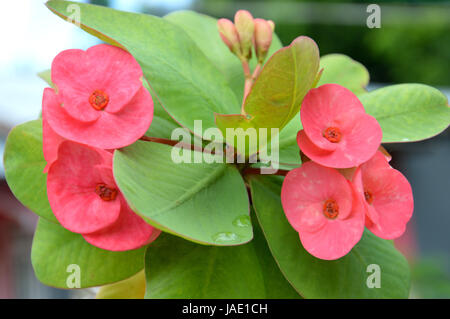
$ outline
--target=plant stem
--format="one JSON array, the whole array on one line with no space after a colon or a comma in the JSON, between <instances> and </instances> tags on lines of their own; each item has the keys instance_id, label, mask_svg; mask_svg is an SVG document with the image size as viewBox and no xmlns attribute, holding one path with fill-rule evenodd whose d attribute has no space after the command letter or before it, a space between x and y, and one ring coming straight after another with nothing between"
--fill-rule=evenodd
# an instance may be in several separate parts
<instances>
[{"instance_id":1,"label":"plant stem","mask_svg":"<svg viewBox=\"0 0 450 319\"><path fill-rule=\"evenodd\" d=\"M261 169L257 168L248 168L243 171L243 175L271 175L286 176L289 171L287 170L276 170L278 171L272 174L261 174Z\"/></svg>"},{"instance_id":2,"label":"plant stem","mask_svg":"<svg viewBox=\"0 0 450 319\"><path fill-rule=\"evenodd\" d=\"M241 60L242 65L244 73L245 80L244 89L243 99L241 109L241 113L242 115L246 115L244 108L246 98L252 86L253 82L253 80L248 61L246 60Z\"/></svg>"},{"instance_id":3,"label":"plant stem","mask_svg":"<svg viewBox=\"0 0 450 319\"><path fill-rule=\"evenodd\" d=\"M259 75L261 71L262 64L260 63L258 63L254 70L253 74L252 75L252 79L254 82Z\"/></svg>"}]
</instances>

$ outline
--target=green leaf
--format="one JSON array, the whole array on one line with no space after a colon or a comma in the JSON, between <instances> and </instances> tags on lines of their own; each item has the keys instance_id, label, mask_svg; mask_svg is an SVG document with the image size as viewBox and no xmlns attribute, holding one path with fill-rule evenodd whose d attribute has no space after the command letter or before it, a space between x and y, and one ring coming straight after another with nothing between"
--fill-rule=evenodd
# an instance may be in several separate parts
<instances>
[{"instance_id":1,"label":"green leaf","mask_svg":"<svg viewBox=\"0 0 450 319\"><path fill-rule=\"evenodd\" d=\"M249 244L233 247L219 247L199 245L167 234L162 234L146 252L146 273L147 283L146 298L157 299L173 298L194 299L206 298L210 299L225 298L264 298L264 282L253 247Z\"/></svg>"},{"instance_id":2,"label":"green leaf","mask_svg":"<svg viewBox=\"0 0 450 319\"><path fill-rule=\"evenodd\" d=\"M122 280L136 274L139 270L143 269L145 247L139 249L122 252L114 252L100 249L87 243L81 235L73 233L56 224L47 221L41 218L38 223L33 242L31 257L33 267L37 278L46 285L61 288L73 288L66 283L75 284L74 280L79 268L80 282L80 288L83 288L102 285Z\"/></svg>"},{"instance_id":3,"label":"green leaf","mask_svg":"<svg viewBox=\"0 0 450 319\"><path fill-rule=\"evenodd\" d=\"M376 118L380 124L383 132L382 143L399 142L410 142L422 140L433 137L446 129L450 123L450 109L446 96L438 90L430 86L419 84L399 84L378 89L361 96L360 99L368 113Z\"/></svg>"},{"instance_id":4,"label":"green leaf","mask_svg":"<svg viewBox=\"0 0 450 319\"><path fill-rule=\"evenodd\" d=\"M99 291L96 296L96 299L143 299L145 294L145 289L146 285L145 278L145 274L144 269L133 276L122 281L107 285L101 287Z\"/></svg>"},{"instance_id":5,"label":"green leaf","mask_svg":"<svg viewBox=\"0 0 450 319\"><path fill-rule=\"evenodd\" d=\"M264 281L265 291L266 295L265 296L266 299L300 299L301 297L284 277L274 259L271 253L261 228L256 217L255 211L252 208L252 221L254 232L254 238L251 243L254 247L260 266Z\"/></svg>"},{"instance_id":6,"label":"green leaf","mask_svg":"<svg viewBox=\"0 0 450 319\"><path fill-rule=\"evenodd\" d=\"M46 71L42 71L37 74L39 78L40 78L47 83L50 87L54 88L54 85L51 80L51 70L44 70Z\"/></svg>"},{"instance_id":7,"label":"green leaf","mask_svg":"<svg viewBox=\"0 0 450 319\"><path fill-rule=\"evenodd\" d=\"M313 84L318 71L319 63L319 51L314 41L307 37L297 37L289 46L278 51L268 60L249 93L244 106L245 114L228 115L216 114L216 123L229 144L234 145L234 136L226 136L226 128L241 128L246 129L250 127L255 129L264 128L276 128L283 129L299 111L302 100ZM256 150L250 149L248 153L252 154ZM238 149L242 154L247 150Z\"/></svg>"},{"instance_id":8,"label":"green leaf","mask_svg":"<svg viewBox=\"0 0 450 319\"><path fill-rule=\"evenodd\" d=\"M160 138L171 139L171 135L174 129L181 127L172 121L156 115L154 115L152 122L150 126L145 135L151 137L156 137Z\"/></svg>"},{"instance_id":9,"label":"green leaf","mask_svg":"<svg viewBox=\"0 0 450 319\"><path fill-rule=\"evenodd\" d=\"M145 76L154 92L164 108L175 118L177 122L193 131L194 120L202 120L204 129L215 126L213 113L232 113L239 110L239 104L233 92L228 86L224 76L215 65L211 63L190 37L181 28L165 19L149 15L124 12L104 7L73 2L52 0L46 3L49 9L59 16L67 20L69 5L75 4L80 8L81 28L102 40L126 49L134 56L141 66Z\"/></svg>"},{"instance_id":10,"label":"green leaf","mask_svg":"<svg viewBox=\"0 0 450 319\"><path fill-rule=\"evenodd\" d=\"M329 83L335 83L345 87L357 95L367 92L365 88L369 82L369 74L366 68L360 63L343 54L329 54L320 58L320 68L324 69L317 86Z\"/></svg>"},{"instance_id":11,"label":"green leaf","mask_svg":"<svg viewBox=\"0 0 450 319\"><path fill-rule=\"evenodd\" d=\"M244 76L241 63L237 57L231 53L227 46L223 42L220 37L217 26L217 19L191 11L187 11L183 10L174 12L167 15L164 18L181 27L193 40L209 60L219 68L227 80L228 84L235 93L238 100L242 100L244 85ZM269 57L282 47L280 40L274 33L268 55ZM256 59L252 59L250 65L253 69L256 63Z\"/></svg>"},{"instance_id":12,"label":"green leaf","mask_svg":"<svg viewBox=\"0 0 450 319\"><path fill-rule=\"evenodd\" d=\"M381 239L366 231L362 239L346 256L334 261L327 261L318 259L309 254L302 246L298 234L289 224L282 209L280 197L282 179L277 177L252 176L250 180L251 193L257 216L266 238L271 251L285 277L304 298L408 298L410 279L409 268L406 260L395 248L391 242ZM367 271L367 267L372 264L380 265L381 271L381 288L368 288L366 283L371 273Z\"/></svg>"},{"instance_id":13,"label":"green leaf","mask_svg":"<svg viewBox=\"0 0 450 319\"><path fill-rule=\"evenodd\" d=\"M46 176L43 172L46 162L43 156L42 135L42 120L33 120L17 126L11 130L6 141L4 156L4 163L6 179L9 187L17 199L25 206L40 216L53 222L58 223L50 207L47 196L46 185Z\"/></svg>"},{"instance_id":14,"label":"green leaf","mask_svg":"<svg viewBox=\"0 0 450 319\"><path fill-rule=\"evenodd\" d=\"M166 231L200 243L216 245L238 245L249 241L253 237L251 223L245 223L243 228L240 221L249 219L249 203L245 185L238 171L234 166L223 163L213 163L209 164L201 160L195 163L191 159L203 153L186 150L180 150L193 163L175 163L171 157L172 147L162 144L139 141L130 146L115 152L114 159L114 176L120 189L132 208L148 222ZM177 155L181 148L176 147L172 149Z\"/></svg>"},{"instance_id":15,"label":"green leaf","mask_svg":"<svg viewBox=\"0 0 450 319\"><path fill-rule=\"evenodd\" d=\"M219 247L198 245L167 234L163 234L148 249L146 253L146 277L147 283L146 298L155 299L169 298L200 299L205 298L209 299L224 298L230 299L251 298L295 298L299 297L282 276L271 257L267 247L255 246L254 242L234 247ZM264 239L257 241L265 246Z\"/></svg>"},{"instance_id":16,"label":"green leaf","mask_svg":"<svg viewBox=\"0 0 450 319\"><path fill-rule=\"evenodd\" d=\"M280 133L278 137L279 141L279 158L278 163L285 169L291 169L297 167L301 165L300 150L297 143L297 132L303 128L301 122L299 113L294 116L294 117L284 128ZM269 148L268 154L272 154L272 150Z\"/></svg>"}]
</instances>

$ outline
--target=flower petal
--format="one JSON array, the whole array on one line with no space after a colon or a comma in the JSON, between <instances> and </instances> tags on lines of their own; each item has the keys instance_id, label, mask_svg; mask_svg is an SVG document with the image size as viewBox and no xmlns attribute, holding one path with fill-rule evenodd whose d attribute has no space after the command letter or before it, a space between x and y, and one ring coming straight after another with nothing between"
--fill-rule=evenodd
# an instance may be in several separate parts
<instances>
[{"instance_id":1,"label":"flower petal","mask_svg":"<svg viewBox=\"0 0 450 319\"><path fill-rule=\"evenodd\" d=\"M124 147L131 144L144 135L151 123L153 116L153 102L150 94L143 86L133 98L121 111L114 114L103 112L98 120L92 123L79 122L72 119L63 109L52 104L44 105L43 111L46 115L48 122L55 132L67 139L99 148L104 149L112 149Z\"/></svg>"},{"instance_id":2,"label":"flower petal","mask_svg":"<svg viewBox=\"0 0 450 319\"><path fill-rule=\"evenodd\" d=\"M284 210L289 221L293 228L300 232L305 231L311 232L319 230L329 221L323 213L323 205L326 200L333 199L337 202L339 209L339 213L338 218L346 218L351 211L353 203L353 195L351 187L347 180L336 170L324 167L312 162L306 162L301 167L292 170L288 173L283 183L281 194L281 199Z\"/></svg>"},{"instance_id":3,"label":"flower petal","mask_svg":"<svg viewBox=\"0 0 450 319\"><path fill-rule=\"evenodd\" d=\"M65 139L59 135L51 128L46 119L46 115L42 114L43 141L43 154L47 164L44 169L44 173L47 173L50 166L57 158L58 147ZM43 97L43 104L53 104L56 106L58 105L57 96L53 90L54 89L46 88L45 87Z\"/></svg>"},{"instance_id":4,"label":"flower petal","mask_svg":"<svg viewBox=\"0 0 450 319\"><path fill-rule=\"evenodd\" d=\"M83 50L75 49L71 49L60 52L53 60L51 70L51 75L52 81L57 88L58 95L61 103L69 115L74 119L84 122L91 122L96 120L101 115L89 103L89 97L93 91L91 86L95 85L94 78L95 74L92 65L93 61L90 61Z\"/></svg>"},{"instance_id":5,"label":"flower petal","mask_svg":"<svg viewBox=\"0 0 450 319\"><path fill-rule=\"evenodd\" d=\"M55 216L63 227L73 232L85 234L95 232L111 225L119 218L120 206L120 200L104 201L94 192L97 185L105 182L96 166L104 163L103 157L100 152L108 152L101 150L96 150L74 142L68 141L61 142L58 152L58 158L50 167L47 178L47 190L49 202Z\"/></svg>"},{"instance_id":6,"label":"flower petal","mask_svg":"<svg viewBox=\"0 0 450 319\"><path fill-rule=\"evenodd\" d=\"M300 111L302 124L306 134L313 144L322 149L331 151L339 147L339 143L333 143L327 140L323 135L324 130L330 127L336 127L341 128L342 124L360 115L365 113L364 107L355 95L347 89L337 84L325 84L315 89L311 89L305 97Z\"/></svg>"},{"instance_id":7,"label":"flower petal","mask_svg":"<svg viewBox=\"0 0 450 319\"><path fill-rule=\"evenodd\" d=\"M114 225L97 233L84 235L86 241L95 246L106 250L115 251L122 251L136 249L151 242L157 238L161 231L148 224L139 216L133 212L122 197L123 204L119 219L117 221Z\"/></svg>"},{"instance_id":8,"label":"flower petal","mask_svg":"<svg viewBox=\"0 0 450 319\"><path fill-rule=\"evenodd\" d=\"M373 202L371 204L378 214L378 221L372 220L373 224L372 227L367 226L373 233L379 237L386 239L394 239L399 237L404 233L406 225L412 216L414 207L412 191L411 187L407 179L398 171L394 169L382 169L377 172L376 178L373 178L374 174L366 175L363 168L363 180L364 188L370 190L373 196Z\"/></svg>"},{"instance_id":9,"label":"flower petal","mask_svg":"<svg viewBox=\"0 0 450 319\"><path fill-rule=\"evenodd\" d=\"M106 112L114 113L120 111L124 106L128 104L142 86L141 78L143 74L139 65L131 54L120 48L111 45L103 44L91 47L87 51L79 50L66 50L57 55L53 61L52 66L52 80L58 89L58 94L65 110L73 119L84 122L92 122L100 117L101 112L93 108L89 102L89 98L93 92L99 90L107 94L109 98L109 102L105 109Z\"/></svg>"},{"instance_id":10,"label":"flower petal","mask_svg":"<svg viewBox=\"0 0 450 319\"><path fill-rule=\"evenodd\" d=\"M297 138L297 142L302 152L312 160L324 166L336 168L348 168L360 165L370 159L376 152L381 143L382 135L381 128L375 118L369 115L363 114L358 116L353 124L353 129L345 128L343 132L343 136L341 142L334 144L339 145L333 150L327 151L318 147L314 143L306 134L303 130L298 133Z\"/></svg>"},{"instance_id":11,"label":"flower petal","mask_svg":"<svg viewBox=\"0 0 450 319\"><path fill-rule=\"evenodd\" d=\"M124 106L128 104L142 86L141 79L143 75L141 67L132 55L123 49L113 46L105 44L101 44L89 48L86 53L90 61L96 61L94 71L97 75L96 80L96 84L103 88L110 98L108 105L105 109L106 112L115 113L121 110Z\"/></svg>"},{"instance_id":12,"label":"flower petal","mask_svg":"<svg viewBox=\"0 0 450 319\"><path fill-rule=\"evenodd\" d=\"M326 260L334 260L344 256L358 243L362 236L364 229L364 215L362 210L352 213L346 220L337 219L329 221L323 228L316 232L308 232L304 231L299 233L300 239L304 248L312 255L318 258Z\"/></svg>"}]
</instances>

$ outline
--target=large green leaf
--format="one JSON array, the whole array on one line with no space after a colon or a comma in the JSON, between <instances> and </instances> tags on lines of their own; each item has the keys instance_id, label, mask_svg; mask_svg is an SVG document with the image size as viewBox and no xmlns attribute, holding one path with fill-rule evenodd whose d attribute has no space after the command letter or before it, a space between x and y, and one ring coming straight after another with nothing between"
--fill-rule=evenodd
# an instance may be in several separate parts
<instances>
[{"instance_id":1,"label":"large green leaf","mask_svg":"<svg viewBox=\"0 0 450 319\"><path fill-rule=\"evenodd\" d=\"M62 288L74 288L67 285L68 281L73 284L74 277L68 277L76 274L79 269L80 281L80 288L97 286L119 281L129 277L133 275L143 268L145 247L139 249L122 252L113 252L97 248L87 243L81 235L73 233L54 223L49 222L41 218L38 224L33 241L31 256L32 262L36 276L41 282L47 285Z\"/></svg>"},{"instance_id":2,"label":"large green leaf","mask_svg":"<svg viewBox=\"0 0 450 319\"><path fill-rule=\"evenodd\" d=\"M257 256L263 277L265 289L265 298L270 299L297 299L302 298L283 276L271 253L261 228L256 217L255 211L252 208L252 220L254 232L254 238L251 243L253 246Z\"/></svg>"},{"instance_id":3,"label":"large green leaf","mask_svg":"<svg viewBox=\"0 0 450 319\"><path fill-rule=\"evenodd\" d=\"M114 175L118 185L131 207L146 220L157 227L172 233L197 242L215 245L238 245L249 241L253 237L251 223L241 223L249 219L249 204L245 185L238 171L234 166L223 163L213 163L209 164L204 161L197 163L175 163L171 157L172 147L162 144L139 141L130 146L115 152L114 159ZM203 153L184 150L188 155L190 161L194 157ZM179 152L180 148L173 148L174 152Z\"/></svg>"},{"instance_id":4,"label":"large green leaf","mask_svg":"<svg viewBox=\"0 0 450 319\"><path fill-rule=\"evenodd\" d=\"M229 144L234 145L234 136L226 136L226 128L252 128L256 129L265 128L269 129L267 133L270 137L270 129L275 128L283 129L299 111L302 100L314 83L319 68L319 52L316 43L309 38L301 36L297 38L288 46L278 51L268 60L250 91L244 105L245 114L237 114L233 115L221 114L216 114L216 123ZM247 150L238 149L242 154ZM250 155L254 150L250 148Z\"/></svg>"},{"instance_id":5,"label":"large green leaf","mask_svg":"<svg viewBox=\"0 0 450 319\"><path fill-rule=\"evenodd\" d=\"M46 176L43 172L46 162L43 156L42 135L42 120L33 120L17 126L9 133L5 146L4 159L5 174L8 185L15 196L28 208L40 216L53 222L57 222L48 202L46 187Z\"/></svg>"},{"instance_id":6,"label":"large green leaf","mask_svg":"<svg viewBox=\"0 0 450 319\"><path fill-rule=\"evenodd\" d=\"M213 64L219 68L226 78L229 85L235 93L238 100L242 100L244 85L244 76L241 63L237 57L231 53L227 46L223 42L219 34L217 24L217 19L191 11L182 10L184 11L177 11L169 14L164 18L179 26L194 40L197 45ZM273 38L268 54L269 57L282 47L280 40L274 33ZM250 63L253 68L256 63L256 59L252 59Z\"/></svg>"},{"instance_id":7,"label":"large green leaf","mask_svg":"<svg viewBox=\"0 0 450 319\"><path fill-rule=\"evenodd\" d=\"M450 109L446 96L438 90L430 86L419 84L399 84L378 89L367 94L362 95L360 99L368 113L375 117L381 125L383 133L383 143L398 142L410 142L422 140L435 136L447 128L450 123Z\"/></svg>"},{"instance_id":8,"label":"large green leaf","mask_svg":"<svg viewBox=\"0 0 450 319\"><path fill-rule=\"evenodd\" d=\"M280 197L282 179L278 177L254 176L250 179L252 198L259 222L262 228L272 253L286 278L304 298L407 298L410 284L408 264L404 257L397 251L391 242L381 239L366 231L361 241L346 256L334 261L327 261L318 259L309 254L302 246L298 234L289 224L282 209ZM368 288L367 281L370 274L367 267L372 264L379 265L381 270L381 288Z\"/></svg>"},{"instance_id":9,"label":"large green leaf","mask_svg":"<svg viewBox=\"0 0 450 319\"><path fill-rule=\"evenodd\" d=\"M154 98L158 98L165 109L182 125L193 131L194 120L203 120L203 128L215 127L213 112L224 113L232 113L239 110L239 104L233 92L228 86L225 77L215 65L211 63L190 37L178 26L164 19L149 15L124 12L104 7L86 4L52 0L47 3L47 7L65 20L70 13L67 8L70 4L75 4L80 8L81 28L91 34L105 41L126 49L134 56L141 66L146 77L155 93Z\"/></svg>"},{"instance_id":10,"label":"large green leaf","mask_svg":"<svg viewBox=\"0 0 450 319\"><path fill-rule=\"evenodd\" d=\"M261 234L256 245L254 242L234 247L219 247L198 245L164 233L146 252L146 277L147 283L146 298L185 298L190 299L205 298L209 299L226 298L298 298L299 296L289 285L278 270Z\"/></svg>"},{"instance_id":11,"label":"large green leaf","mask_svg":"<svg viewBox=\"0 0 450 319\"><path fill-rule=\"evenodd\" d=\"M213 299L218 298L265 298L264 284L258 261L252 246L248 244L235 247L219 247L199 245L167 234L163 234L146 252L146 275L147 279L146 298L155 298L159 299L170 298L196 299L201 298Z\"/></svg>"},{"instance_id":12,"label":"large green leaf","mask_svg":"<svg viewBox=\"0 0 450 319\"><path fill-rule=\"evenodd\" d=\"M319 86L328 83L335 83L345 87L357 95L367 92L365 88L369 82L369 74L366 68L360 63L343 54L329 54L320 58L320 68L324 69L317 86Z\"/></svg>"}]
</instances>

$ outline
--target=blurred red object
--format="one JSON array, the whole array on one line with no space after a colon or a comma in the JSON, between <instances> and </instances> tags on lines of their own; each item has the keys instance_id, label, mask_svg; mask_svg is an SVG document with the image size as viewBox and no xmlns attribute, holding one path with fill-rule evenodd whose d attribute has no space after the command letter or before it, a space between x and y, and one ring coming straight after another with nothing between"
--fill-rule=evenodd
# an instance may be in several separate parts
<instances>
[{"instance_id":1,"label":"blurred red object","mask_svg":"<svg viewBox=\"0 0 450 319\"><path fill-rule=\"evenodd\" d=\"M15 289L16 283L16 279L19 275L15 266L15 254L20 253L29 253L29 251L25 252L21 252L16 250L17 242L24 236L32 236L38 218L33 214L18 201L11 192L4 179L0 181L0 299L11 298L16 298L16 293Z\"/></svg>"}]
</instances>

